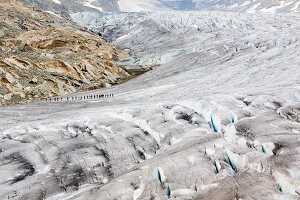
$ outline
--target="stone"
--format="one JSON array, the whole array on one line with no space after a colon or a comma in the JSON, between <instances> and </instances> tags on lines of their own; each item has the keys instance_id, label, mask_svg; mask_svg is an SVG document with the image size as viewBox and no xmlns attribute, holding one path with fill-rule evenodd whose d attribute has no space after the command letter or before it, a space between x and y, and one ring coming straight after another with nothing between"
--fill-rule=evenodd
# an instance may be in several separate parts
<instances>
[{"instance_id":1,"label":"stone","mask_svg":"<svg viewBox=\"0 0 300 200\"><path fill-rule=\"evenodd\" d=\"M12 99L12 98L14 94L13 93L9 93L9 94L4 95L4 99L7 101L13 100Z\"/></svg>"},{"instance_id":2,"label":"stone","mask_svg":"<svg viewBox=\"0 0 300 200\"><path fill-rule=\"evenodd\" d=\"M37 78L33 78L30 82L36 84L38 82Z\"/></svg>"}]
</instances>

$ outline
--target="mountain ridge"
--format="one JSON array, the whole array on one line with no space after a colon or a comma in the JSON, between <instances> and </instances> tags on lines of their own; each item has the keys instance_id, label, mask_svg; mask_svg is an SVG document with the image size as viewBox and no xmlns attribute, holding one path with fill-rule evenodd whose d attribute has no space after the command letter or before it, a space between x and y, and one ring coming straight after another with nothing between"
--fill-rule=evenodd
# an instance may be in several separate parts
<instances>
[{"instance_id":1,"label":"mountain ridge","mask_svg":"<svg viewBox=\"0 0 300 200\"><path fill-rule=\"evenodd\" d=\"M0 103L2 104L26 102L51 96L62 95L91 88L99 88L108 86L116 83L121 79L129 77L129 75L126 71L115 64L116 60L125 58L129 56L126 52L121 50L116 47L111 45L98 35L93 34L69 21L54 16L44 12L40 11L33 7L26 7L17 1L6 1L1 1L0 8L0 21L1 25L0 36L0 51L1 55L0 60Z\"/></svg>"},{"instance_id":2,"label":"mountain ridge","mask_svg":"<svg viewBox=\"0 0 300 200\"><path fill-rule=\"evenodd\" d=\"M21 0L28 4L32 4L44 10L55 12L66 17L71 13L84 12L82 11L97 12L149 12L183 10L216 10L223 11L246 12L278 13L295 12L300 12L300 0L286 0L282 1L276 0L249 0L245 1L239 0L76 0L72 1L68 0L48 0L44 1L38 0Z\"/></svg>"}]
</instances>

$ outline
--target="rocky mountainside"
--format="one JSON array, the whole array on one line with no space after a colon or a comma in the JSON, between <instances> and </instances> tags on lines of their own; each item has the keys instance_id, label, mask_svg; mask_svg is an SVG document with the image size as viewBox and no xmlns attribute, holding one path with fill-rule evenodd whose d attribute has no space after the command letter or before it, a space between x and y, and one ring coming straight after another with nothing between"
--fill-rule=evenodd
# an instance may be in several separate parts
<instances>
[{"instance_id":1,"label":"rocky mountainside","mask_svg":"<svg viewBox=\"0 0 300 200\"><path fill-rule=\"evenodd\" d=\"M26 7L17 1L2 1L0 3L0 100L1 104L24 102L34 99L39 99L50 96L61 95L78 91L86 90L108 86L116 83L122 79L126 78L130 75L114 63L118 60L128 57L127 53L111 45L105 41L99 36L91 33L77 26L70 22L41 11L31 7Z\"/></svg>"},{"instance_id":2,"label":"rocky mountainside","mask_svg":"<svg viewBox=\"0 0 300 200\"><path fill-rule=\"evenodd\" d=\"M188 11L197 10L241 11L252 12L278 13L289 12L300 12L300 0L247 0L248 1L240 0L22 0L24 3L33 4L44 10L55 12L66 17L68 17L70 13L74 13L86 11L110 12L138 12L147 11L154 12L159 11L190 10Z\"/></svg>"}]
</instances>

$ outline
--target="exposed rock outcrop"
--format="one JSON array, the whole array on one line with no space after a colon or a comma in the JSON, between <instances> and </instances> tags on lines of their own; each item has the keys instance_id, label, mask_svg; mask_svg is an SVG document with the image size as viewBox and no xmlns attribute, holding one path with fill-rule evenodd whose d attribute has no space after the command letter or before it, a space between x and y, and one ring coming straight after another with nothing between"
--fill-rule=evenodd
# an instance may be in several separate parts
<instances>
[{"instance_id":1,"label":"exposed rock outcrop","mask_svg":"<svg viewBox=\"0 0 300 200\"><path fill-rule=\"evenodd\" d=\"M129 54L109 44L99 36L91 33L77 26L70 22L41 11L33 7L27 7L18 1L8 0L2 0L0 6L0 24L1 28L0 35L0 104L4 104L25 102L46 97L65 94L73 92L85 90L91 88L99 88L104 87L109 84L114 84L129 77L129 74L124 70L116 65L115 61L126 58Z\"/></svg>"}]
</instances>

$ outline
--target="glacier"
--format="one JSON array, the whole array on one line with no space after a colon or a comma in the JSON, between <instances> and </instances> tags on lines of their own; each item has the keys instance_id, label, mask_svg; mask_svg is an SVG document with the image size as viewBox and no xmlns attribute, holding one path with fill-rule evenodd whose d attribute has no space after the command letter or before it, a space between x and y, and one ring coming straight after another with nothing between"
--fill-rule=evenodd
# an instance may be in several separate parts
<instances>
[{"instance_id":1,"label":"glacier","mask_svg":"<svg viewBox=\"0 0 300 200\"><path fill-rule=\"evenodd\" d=\"M71 18L82 26L101 34L118 46L128 50L133 57L128 62L136 68L143 66L152 67L150 71L127 82L97 91L83 92L79 95L91 95L97 92L114 94L114 98L100 99L89 99L85 101L57 102L43 102L1 107L0 114L0 171L0 198L5 199L112 199L205 199L290 199L295 200L300 198L300 60L300 23L298 14L279 14L275 15L210 11L172 12L159 13L104 13L88 12L72 13ZM215 132L212 124L214 120ZM121 63L126 67L127 63Z\"/></svg>"}]
</instances>

